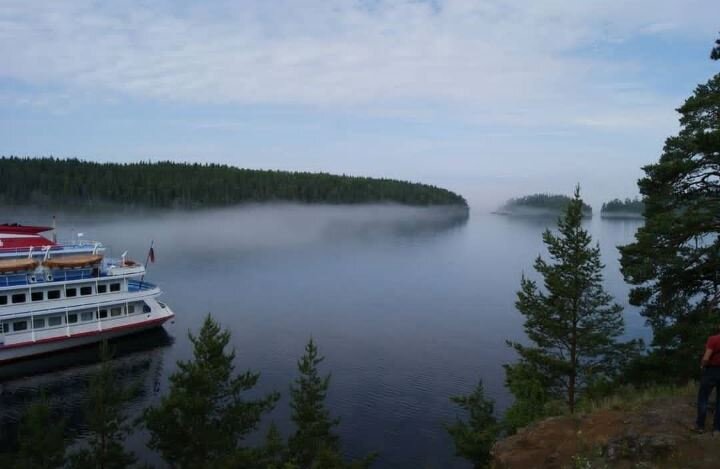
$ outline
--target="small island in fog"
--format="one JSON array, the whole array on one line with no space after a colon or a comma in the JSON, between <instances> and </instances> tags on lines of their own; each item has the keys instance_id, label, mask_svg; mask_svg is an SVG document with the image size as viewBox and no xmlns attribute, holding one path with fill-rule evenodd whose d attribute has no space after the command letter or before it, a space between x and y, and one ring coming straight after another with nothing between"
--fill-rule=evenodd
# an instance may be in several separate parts
<instances>
[{"instance_id":1,"label":"small island in fog","mask_svg":"<svg viewBox=\"0 0 720 469\"><path fill-rule=\"evenodd\" d=\"M623 200L617 198L603 204L601 211L601 218L643 218L644 209L645 207L643 202L637 198L633 199L627 198Z\"/></svg>"},{"instance_id":2,"label":"small island in fog","mask_svg":"<svg viewBox=\"0 0 720 469\"><path fill-rule=\"evenodd\" d=\"M534 194L517 198L513 198L504 203L499 209L493 212L495 214L515 216L556 216L562 214L572 199L566 195L554 194ZM592 207L584 203L583 206L583 215L586 217L592 217Z\"/></svg>"}]
</instances>

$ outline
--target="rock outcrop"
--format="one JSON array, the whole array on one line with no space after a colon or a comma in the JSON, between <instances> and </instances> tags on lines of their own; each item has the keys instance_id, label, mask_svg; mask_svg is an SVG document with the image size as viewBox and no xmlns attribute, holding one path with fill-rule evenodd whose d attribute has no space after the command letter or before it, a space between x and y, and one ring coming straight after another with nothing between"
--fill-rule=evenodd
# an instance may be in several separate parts
<instances>
[{"instance_id":1,"label":"rock outcrop","mask_svg":"<svg viewBox=\"0 0 720 469\"><path fill-rule=\"evenodd\" d=\"M690 431L695 417L695 402L693 396L687 394L682 396L658 398L633 406L619 406L573 417L567 416L550 418L536 423L497 443L493 449L494 467L510 469L517 468L636 468L720 468L720 435L705 434L697 435ZM708 429L711 425L712 412L708 414Z\"/></svg>"}]
</instances>

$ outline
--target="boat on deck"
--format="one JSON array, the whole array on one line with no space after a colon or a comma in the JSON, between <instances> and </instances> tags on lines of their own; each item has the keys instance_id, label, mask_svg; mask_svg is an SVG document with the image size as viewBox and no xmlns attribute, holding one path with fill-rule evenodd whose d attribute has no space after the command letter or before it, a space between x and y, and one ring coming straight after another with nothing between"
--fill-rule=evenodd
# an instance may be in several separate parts
<instances>
[{"instance_id":1,"label":"boat on deck","mask_svg":"<svg viewBox=\"0 0 720 469\"><path fill-rule=\"evenodd\" d=\"M105 256L106 248L99 242L81 240L59 243L42 235L53 228L38 226L26 226L15 224L1 224L0 229L0 365L16 360L84 345L161 326L175 316L168 306L157 299L162 293L159 287L144 280L146 269L144 265L124 258L116 259Z\"/></svg>"}]
</instances>

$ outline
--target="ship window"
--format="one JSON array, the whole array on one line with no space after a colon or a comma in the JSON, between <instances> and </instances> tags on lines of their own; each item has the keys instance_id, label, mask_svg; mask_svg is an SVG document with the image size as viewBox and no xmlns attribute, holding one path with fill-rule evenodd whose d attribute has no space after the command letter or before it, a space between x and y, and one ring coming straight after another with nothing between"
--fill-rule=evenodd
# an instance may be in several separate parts
<instances>
[{"instance_id":1,"label":"ship window","mask_svg":"<svg viewBox=\"0 0 720 469\"><path fill-rule=\"evenodd\" d=\"M116 292L120 291L120 283L113 283L111 284L110 285L110 291L112 292Z\"/></svg>"},{"instance_id":2,"label":"ship window","mask_svg":"<svg viewBox=\"0 0 720 469\"><path fill-rule=\"evenodd\" d=\"M47 297L49 300L54 299L59 299L61 295L60 290L49 290L47 293Z\"/></svg>"},{"instance_id":3,"label":"ship window","mask_svg":"<svg viewBox=\"0 0 720 469\"><path fill-rule=\"evenodd\" d=\"M62 324L62 316L52 316L48 318L48 326L50 327L54 326L58 326Z\"/></svg>"},{"instance_id":4,"label":"ship window","mask_svg":"<svg viewBox=\"0 0 720 469\"><path fill-rule=\"evenodd\" d=\"M81 315L81 320L84 321L89 321L93 320L94 316L94 312L92 311L88 311L86 312L82 312Z\"/></svg>"},{"instance_id":5,"label":"ship window","mask_svg":"<svg viewBox=\"0 0 720 469\"><path fill-rule=\"evenodd\" d=\"M26 301L26 294L24 293L21 293L17 294L13 294L12 297L12 303L22 303Z\"/></svg>"},{"instance_id":6,"label":"ship window","mask_svg":"<svg viewBox=\"0 0 720 469\"><path fill-rule=\"evenodd\" d=\"M38 291L36 292L32 292L31 295L31 300L34 301L41 301L44 299L44 295L42 291Z\"/></svg>"},{"instance_id":7,"label":"ship window","mask_svg":"<svg viewBox=\"0 0 720 469\"><path fill-rule=\"evenodd\" d=\"M91 295L92 293L92 287L90 286L84 286L80 288L80 294L83 296Z\"/></svg>"},{"instance_id":8,"label":"ship window","mask_svg":"<svg viewBox=\"0 0 720 469\"><path fill-rule=\"evenodd\" d=\"M27 326L27 321L15 321L17 322L13 322L13 331L22 331L27 329L28 325Z\"/></svg>"},{"instance_id":9,"label":"ship window","mask_svg":"<svg viewBox=\"0 0 720 469\"><path fill-rule=\"evenodd\" d=\"M114 308L111 308L110 312L111 316L115 317L116 316L120 316L122 313L122 308L118 307Z\"/></svg>"},{"instance_id":10,"label":"ship window","mask_svg":"<svg viewBox=\"0 0 720 469\"><path fill-rule=\"evenodd\" d=\"M98 317L101 319L107 318L108 314L108 313L107 309L100 309L98 312Z\"/></svg>"},{"instance_id":11,"label":"ship window","mask_svg":"<svg viewBox=\"0 0 720 469\"><path fill-rule=\"evenodd\" d=\"M67 322L70 324L73 323L77 323L78 319L77 314L73 314L68 314L67 318Z\"/></svg>"},{"instance_id":12,"label":"ship window","mask_svg":"<svg viewBox=\"0 0 720 469\"><path fill-rule=\"evenodd\" d=\"M0 305L6 305L7 303L7 296L5 295L0 295Z\"/></svg>"},{"instance_id":13,"label":"ship window","mask_svg":"<svg viewBox=\"0 0 720 469\"><path fill-rule=\"evenodd\" d=\"M151 311L151 307L145 303L144 305L143 303L143 312L146 313L150 313Z\"/></svg>"},{"instance_id":14,"label":"ship window","mask_svg":"<svg viewBox=\"0 0 720 469\"><path fill-rule=\"evenodd\" d=\"M43 318L35 318L33 321L33 328L35 329L44 328L45 326L45 319Z\"/></svg>"},{"instance_id":15,"label":"ship window","mask_svg":"<svg viewBox=\"0 0 720 469\"><path fill-rule=\"evenodd\" d=\"M7 322L2 324L2 332L4 333L8 333L9 331L9 322L8 324Z\"/></svg>"},{"instance_id":16,"label":"ship window","mask_svg":"<svg viewBox=\"0 0 720 469\"><path fill-rule=\"evenodd\" d=\"M107 285L105 284L98 284L97 286L97 290L98 294L106 293L107 291Z\"/></svg>"},{"instance_id":17,"label":"ship window","mask_svg":"<svg viewBox=\"0 0 720 469\"><path fill-rule=\"evenodd\" d=\"M128 314L134 314L135 312L135 305L133 304L129 305L128 306Z\"/></svg>"},{"instance_id":18,"label":"ship window","mask_svg":"<svg viewBox=\"0 0 720 469\"><path fill-rule=\"evenodd\" d=\"M77 289L75 288L67 288L66 291L65 296L68 297L73 297L77 296Z\"/></svg>"}]
</instances>

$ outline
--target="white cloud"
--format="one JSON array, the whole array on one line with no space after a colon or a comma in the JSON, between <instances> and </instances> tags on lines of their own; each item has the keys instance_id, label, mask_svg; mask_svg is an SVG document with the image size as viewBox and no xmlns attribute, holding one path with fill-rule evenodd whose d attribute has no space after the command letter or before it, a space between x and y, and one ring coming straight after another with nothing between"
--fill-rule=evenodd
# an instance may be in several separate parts
<instances>
[{"instance_id":1,"label":"white cloud","mask_svg":"<svg viewBox=\"0 0 720 469\"><path fill-rule=\"evenodd\" d=\"M668 33L689 36L705 34L712 38L716 25L710 12L715 1L676 2L655 0L591 2L572 0L481 1L453 0L432 2L400 1L280 0L206 3L184 8L173 2L60 2L3 0L0 4L0 76L29 84L116 93L135 97L196 103L279 104L344 107L401 113L405 107L457 109L480 108L492 120L502 121L509 110L520 114L519 121L534 122L543 119L604 126L627 124L627 114L635 115L658 104L656 96L634 95L625 103L612 102L618 91L609 85L616 81L632 81L628 74L636 64L602 60L577 51L603 43L626 40L634 35Z\"/></svg>"}]
</instances>

